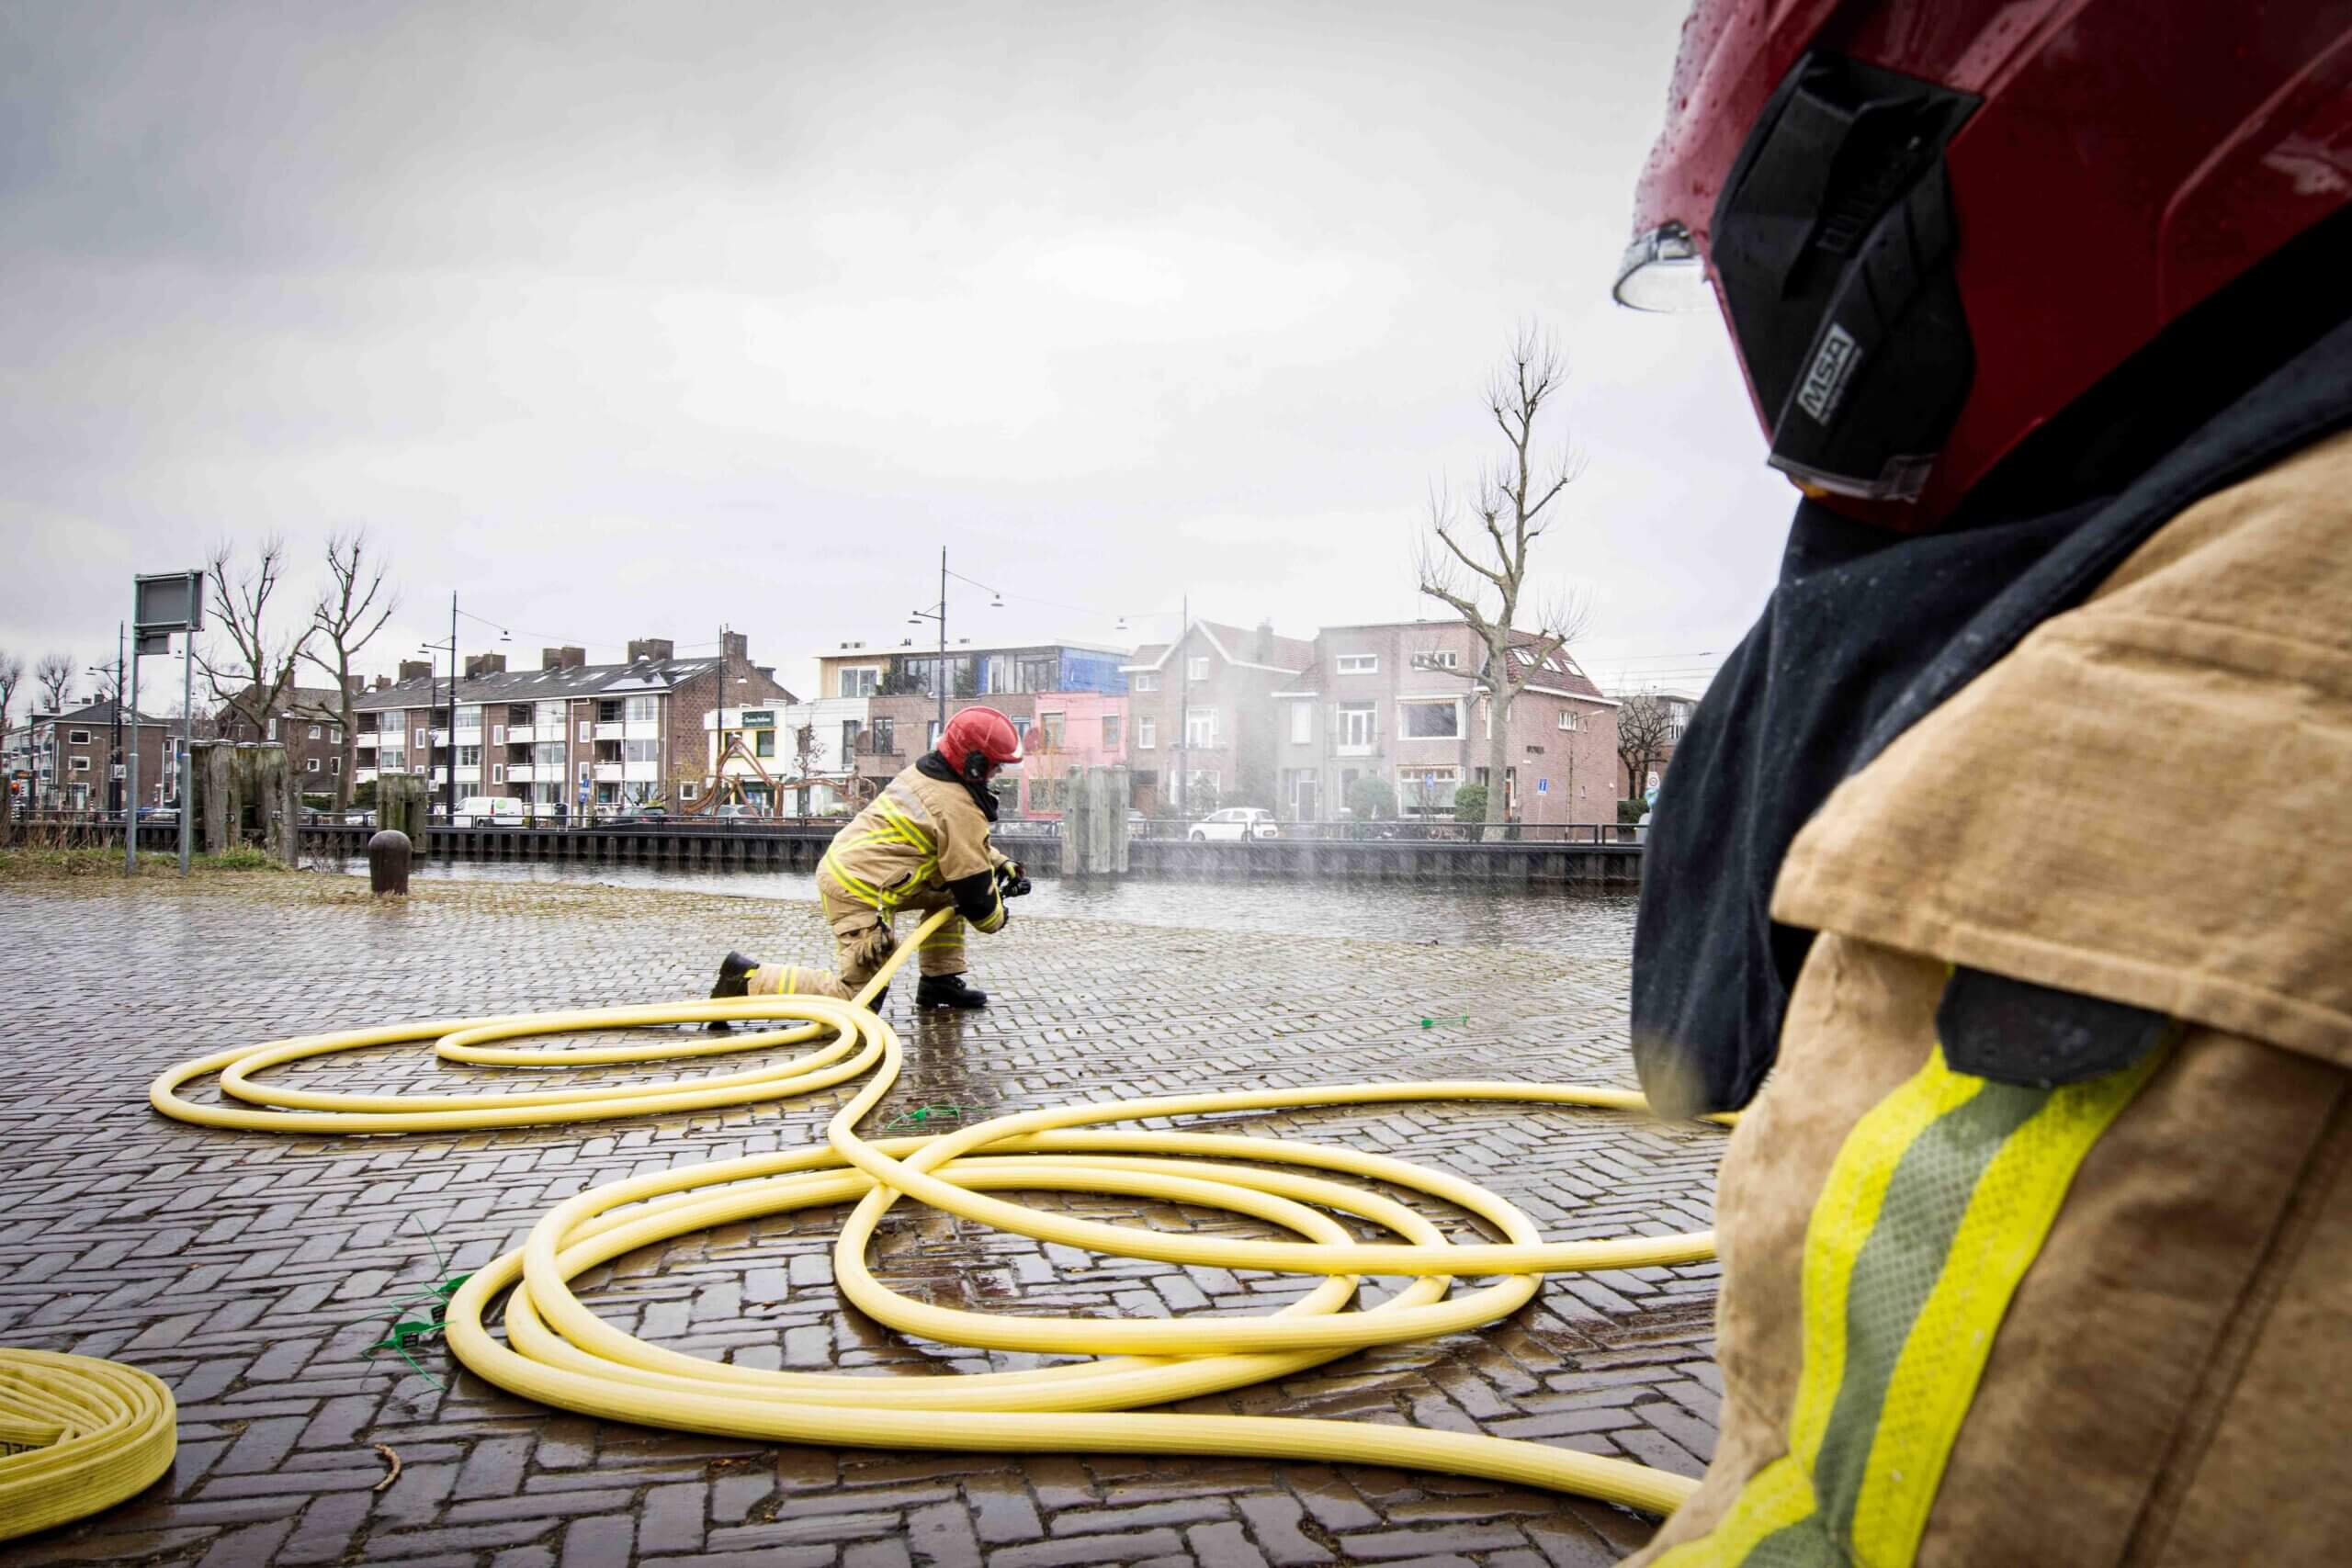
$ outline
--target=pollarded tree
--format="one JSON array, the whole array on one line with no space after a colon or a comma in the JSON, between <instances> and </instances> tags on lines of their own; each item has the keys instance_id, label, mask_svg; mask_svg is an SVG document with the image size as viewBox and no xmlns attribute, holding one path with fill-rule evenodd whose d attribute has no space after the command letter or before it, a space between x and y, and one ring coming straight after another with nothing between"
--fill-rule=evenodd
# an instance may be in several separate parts
<instances>
[{"instance_id":1,"label":"pollarded tree","mask_svg":"<svg viewBox=\"0 0 2352 1568\"><path fill-rule=\"evenodd\" d=\"M216 547L207 567L208 596L215 609L214 624L228 644L226 651L213 646L199 648L195 660L215 701L248 725L256 738L269 737L271 721L294 682L296 667L316 628L308 620L291 636L281 630L271 606L284 571L285 542L274 536L263 541L250 568L236 567L233 543L225 541Z\"/></svg>"},{"instance_id":2,"label":"pollarded tree","mask_svg":"<svg viewBox=\"0 0 2352 1568\"><path fill-rule=\"evenodd\" d=\"M51 713L62 712L64 708L66 694L74 675L74 662L68 654L53 651L42 655L35 666L34 678L40 690L42 710Z\"/></svg>"},{"instance_id":3,"label":"pollarded tree","mask_svg":"<svg viewBox=\"0 0 2352 1568\"><path fill-rule=\"evenodd\" d=\"M1580 463L1564 432L1555 457L1539 453L1544 412L1564 388L1566 363L1547 334L1531 325L1521 330L1487 386L1487 407L1509 448L1480 477L1465 508L1440 488L1430 501L1430 529L1420 541L1415 563L1419 592L1448 606L1468 626L1484 649L1480 670L1431 671L1457 675L1485 692L1493 713L1487 734L1488 825L1505 821L1510 795L1504 785L1510 761L1510 713L1519 694L1541 675L1565 668L1565 649L1586 628L1589 605L1564 591L1538 594L1530 584L1532 552L1559 515L1553 505L1580 471ZM1522 615L1536 623L1532 631L1518 628Z\"/></svg>"},{"instance_id":4,"label":"pollarded tree","mask_svg":"<svg viewBox=\"0 0 2352 1568\"><path fill-rule=\"evenodd\" d=\"M1618 711L1617 755L1626 770L1629 796L1645 799L1647 773L1651 764L1665 758L1673 715L1666 701L1654 690L1643 690L1623 698Z\"/></svg>"},{"instance_id":5,"label":"pollarded tree","mask_svg":"<svg viewBox=\"0 0 2352 1568\"><path fill-rule=\"evenodd\" d=\"M327 644L327 654L306 643L300 656L333 676L338 694L339 771L335 789L336 809L348 810L352 805L356 766L357 728L352 668L355 657L371 641L399 604L398 590L387 582L387 564L375 553L364 527L331 536L326 549L331 585L312 608L312 631Z\"/></svg>"}]
</instances>

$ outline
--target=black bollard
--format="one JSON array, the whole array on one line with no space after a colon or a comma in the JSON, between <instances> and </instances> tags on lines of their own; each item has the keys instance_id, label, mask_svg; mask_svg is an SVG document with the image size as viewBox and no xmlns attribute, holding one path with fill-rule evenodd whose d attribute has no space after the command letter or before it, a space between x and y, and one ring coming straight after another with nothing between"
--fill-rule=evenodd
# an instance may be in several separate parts
<instances>
[{"instance_id":1,"label":"black bollard","mask_svg":"<svg viewBox=\"0 0 2352 1568\"><path fill-rule=\"evenodd\" d=\"M396 829L384 829L374 834L368 841L368 852L372 895L408 895L413 846L408 835Z\"/></svg>"}]
</instances>

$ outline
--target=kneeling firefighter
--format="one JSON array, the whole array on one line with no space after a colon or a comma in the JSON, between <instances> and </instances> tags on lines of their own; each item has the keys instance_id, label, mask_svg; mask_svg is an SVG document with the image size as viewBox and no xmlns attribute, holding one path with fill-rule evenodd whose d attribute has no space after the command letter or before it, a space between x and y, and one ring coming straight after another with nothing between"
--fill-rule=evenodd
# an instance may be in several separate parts
<instances>
[{"instance_id":1,"label":"kneeling firefighter","mask_svg":"<svg viewBox=\"0 0 2352 1568\"><path fill-rule=\"evenodd\" d=\"M950 717L935 749L899 773L832 840L817 876L820 899L836 941L836 972L756 963L732 953L722 964L712 997L797 993L848 998L867 983L896 949L891 919L901 910L923 915L950 906L957 912L923 941L919 952L918 1007L968 1009L987 1006L987 994L966 981L966 925L992 935L1008 920L1004 900L1031 891L1030 880L989 840L1000 807L987 783L1001 767L1022 761L1019 737L1010 718L991 707L969 707Z\"/></svg>"},{"instance_id":2,"label":"kneeling firefighter","mask_svg":"<svg viewBox=\"0 0 2352 1568\"><path fill-rule=\"evenodd\" d=\"M1721 1435L1704 1482L1638 1561L1651 1565L2313 1563L2352 1562L2352 1457L2341 1409L2352 1362L2352 3L2224 0L1702 0L1686 26L1664 133L1643 177L1621 301L1651 306L1677 281L1724 311L1778 467L1802 489L1773 596L1679 742L1646 853L1633 978L1633 1038L1645 1090L1668 1112L1745 1110L1719 1173Z\"/></svg>"}]
</instances>

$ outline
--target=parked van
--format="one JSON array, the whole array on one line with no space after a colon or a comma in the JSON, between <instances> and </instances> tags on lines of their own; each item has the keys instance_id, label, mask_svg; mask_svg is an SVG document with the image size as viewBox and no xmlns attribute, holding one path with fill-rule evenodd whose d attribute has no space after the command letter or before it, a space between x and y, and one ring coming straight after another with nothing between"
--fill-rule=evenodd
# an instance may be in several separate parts
<instances>
[{"instance_id":1,"label":"parked van","mask_svg":"<svg viewBox=\"0 0 2352 1568\"><path fill-rule=\"evenodd\" d=\"M499 826L525 826L527 820L526 802L518 796L473 796L461 799L453 818L453 825L461 827L491 825Z\"/></svg>"}]
</instances>

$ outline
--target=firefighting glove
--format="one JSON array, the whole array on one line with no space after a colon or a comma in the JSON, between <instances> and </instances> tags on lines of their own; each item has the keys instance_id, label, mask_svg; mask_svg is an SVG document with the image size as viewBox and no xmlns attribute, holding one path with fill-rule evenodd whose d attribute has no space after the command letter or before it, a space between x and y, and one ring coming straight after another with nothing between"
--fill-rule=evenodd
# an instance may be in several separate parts
<instances>
[{"instance_id":1,"label":"firefighting glove","mask_svg":"<svg viewBox=\"0 0 2352 1568\"><path fill-rule=\"evenodd\" d=\"M1032 889L1032 885L1018 863L1008 863L998 867L997 872L1000 892L1003 897L1010 898L1028 894Z\"/></svg>"}]
</instances>

